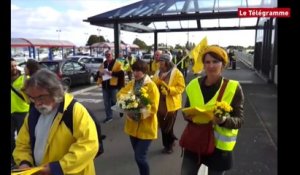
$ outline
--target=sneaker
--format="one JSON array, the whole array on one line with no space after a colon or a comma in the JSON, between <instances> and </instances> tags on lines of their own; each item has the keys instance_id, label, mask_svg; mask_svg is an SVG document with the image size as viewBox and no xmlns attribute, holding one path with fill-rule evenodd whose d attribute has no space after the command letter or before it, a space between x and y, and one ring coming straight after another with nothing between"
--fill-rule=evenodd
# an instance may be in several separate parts
<instances>
[{"instance_id":1,"label":"sneaker","mask_svg":"<svg viewBox=\"0 0 300 175\"><path fill-rule=\"evenodd\" d=\"M104 120L103 121L104 125L106 123L108 123L112 121L112 118L107 118Z\"/></svg>"}]
</instances>

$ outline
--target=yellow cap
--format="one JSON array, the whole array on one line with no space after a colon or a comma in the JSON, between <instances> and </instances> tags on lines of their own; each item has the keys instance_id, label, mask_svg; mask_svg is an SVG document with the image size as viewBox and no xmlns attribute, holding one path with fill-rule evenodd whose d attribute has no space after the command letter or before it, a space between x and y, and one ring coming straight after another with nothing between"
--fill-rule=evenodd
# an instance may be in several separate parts
<instances>
[{"instance_id":1,"label":"yellow cap","mask_svg":"<svg viewBox=\"0 0 300 175\"><path fill-rule=\"evenodd\" d=\"M228 56L226 51L222 48L218 46L212 45L214 46L209 46L204 49L203 56L207 53L212 52L218 55L222 60L225 65L226 66L229 62Z\"/></svg>"}]
</instances>

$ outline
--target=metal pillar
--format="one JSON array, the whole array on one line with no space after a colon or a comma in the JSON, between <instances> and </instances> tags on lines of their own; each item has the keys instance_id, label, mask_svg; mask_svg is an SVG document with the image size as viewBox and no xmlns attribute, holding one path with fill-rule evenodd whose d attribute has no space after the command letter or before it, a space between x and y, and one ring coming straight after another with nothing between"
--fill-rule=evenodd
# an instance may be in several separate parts
<instances>
[{"instance_id":1,"label":"metal pillar","mask_svg":"<svg viewBox=\"0 0 300 175\"><path fill-rule=\"evenodd\" d=\"M115 54L115 58L117 58L120 52L119 48L120 50L120 24L117 23L119 22L115 22L114 25L114 46Z\"/></svg>"},{"instance_id":2,"label":"metal pillar","mask_svg":"<svg viewBox=\"0 0 300 175\"><path fill-rule=\"evenodd\" d=\"M154 52L158 49L158 45L157 40L158 36L158 32L155 31L154 34Z\"/></svg>"}]
</instances>

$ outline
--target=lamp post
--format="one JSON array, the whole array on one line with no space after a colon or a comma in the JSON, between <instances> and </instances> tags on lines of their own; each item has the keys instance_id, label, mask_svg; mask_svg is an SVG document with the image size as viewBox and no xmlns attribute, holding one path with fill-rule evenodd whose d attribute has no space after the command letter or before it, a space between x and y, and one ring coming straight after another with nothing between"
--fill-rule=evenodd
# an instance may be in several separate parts
<instances>
[{"instance_id":1,"label":"lamp post","mask_svg":"<svg viewBox=\"0 0 300 175\"><path fill-rule=\"evenodd\" d=\"M168 44L167 43L168 41L167 36L167 32L170 31L169 27L166 21L166 49L168 49Z\"/></svg>"},{"instance_id":2,"label":"lamp post","mask_svg":"<svg viewBox=\"0 0 300 175\"><path fill-rule=\"evenodd\" d=\"M58 40L60 40L60 35L61 29L57 29L56 31L58 34Z\"/></svg>"},{"instance_id":3,"label":"lamp post","mask_svg":"<svg viewBox=\"0 0 300 175\"><path fill-rule=\"evenodd\" d=\"M97 28L98 34L99 38L100 36L101 29L99 28Z\"/></svg>"},{"instance_id":4,"label":"lamp post","mask_svg":"<svg viewBox=\"0 0 300 175\"><path fill-rule=\"evenodd\" d=\"M99 28L97 28L99 40L100 43L100 35L101 29Z\"/></svg>"},{"instance_id":5,"label":"lamp post","mask_svg":"<svg viewBox=\"0 0 300 175\"><path fill-rule=\"evenodd\" d=\"M86 33L83 34L86 35L88 38L89 33L86 32ZM88 39L87 37L86 46L88 43Z\"/></svg>"}]
</instances>

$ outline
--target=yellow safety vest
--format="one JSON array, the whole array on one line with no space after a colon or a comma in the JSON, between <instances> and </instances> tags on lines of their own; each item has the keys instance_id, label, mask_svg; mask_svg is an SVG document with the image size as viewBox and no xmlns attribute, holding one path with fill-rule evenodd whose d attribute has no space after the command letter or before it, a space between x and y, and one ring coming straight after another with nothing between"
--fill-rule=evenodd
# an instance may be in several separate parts
<instances>
[{"instance_id":1,"label":"yellow safety vest","mask_svg":"<svg viewBox=\"0 0 300 175\"><path fill-rule=\"evenodd\" d=\"M18 112L28 112L29 110L29 104L18 96L12 89L11 91L11 113ZM23 87L24 83L24 80L25 76L21 75L12 83L12 86L22 94L21 90L19 90Z\"/></svg>"},{"instance_id":2,"label":"yellow safety vest","mask_svg":"<svg viewBox=\"0 0 300 175\"><path fill-rule=\"evenodd\" d=\"M220 88L211 100L205 104L204 105L204 100L200 86L198 81L198 77L197 79L194 79L187 85L186 90L187 95L189 99L190 105L192 107L200 107L203 109L212 110L217 100ZM215 146L219 149L229 151L233 150L234 146L235 146L238 132L238 129L230 129L222 127L218 125L214 125ZM221 100L226 102L230 105L233 98L237 88L239 84L238 81L230 80L229 81L225 89L223 96ZM223 84L223 79L222 82Z\"/></svg>"}]
</instances>

